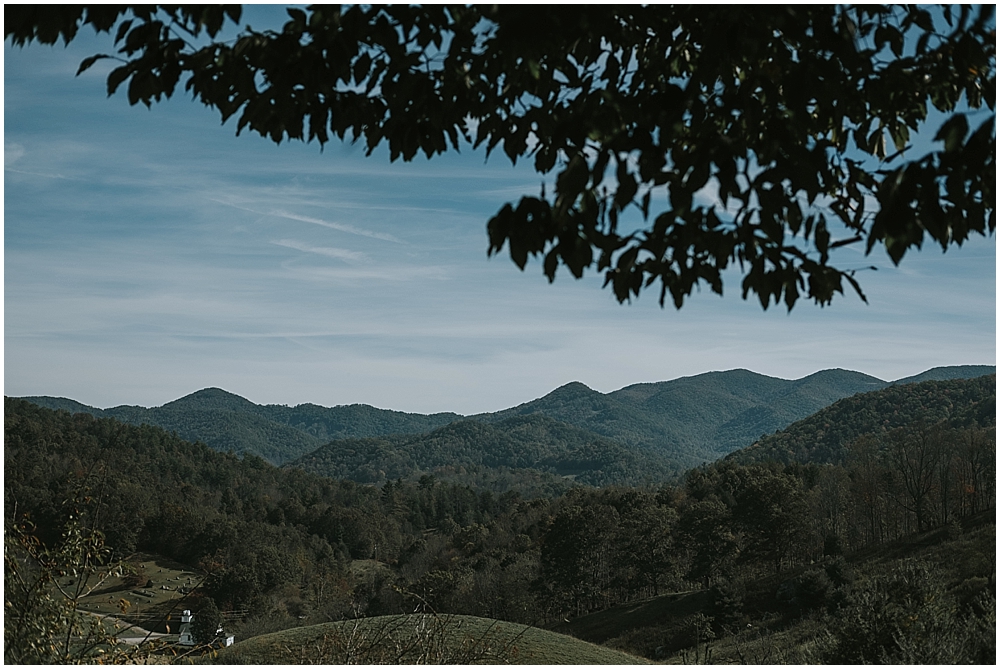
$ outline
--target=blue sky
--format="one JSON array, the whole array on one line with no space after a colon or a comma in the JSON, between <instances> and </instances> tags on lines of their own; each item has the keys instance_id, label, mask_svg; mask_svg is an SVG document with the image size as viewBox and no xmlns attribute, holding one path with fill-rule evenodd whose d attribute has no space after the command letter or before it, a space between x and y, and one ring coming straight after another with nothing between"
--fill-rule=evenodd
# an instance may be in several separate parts
<instances>
[{"instance_id":1,"label":"blue sky","mask_svg":"<svg viewBox=\"0 0 1000 669\"><path fill-rule=\"evenodd\" d=\"M487 260L485 223L504 203L538 191L540 180L529 167L512 168L505 157L472 152L391 164L385 152L366 158L361 147L292 143L279 146L253 135L234 137L235 127L181 94L148 110L104 94L105 67L73 77L82 57L111 50L109 37L92 38L88 28L72 46L4 48L4 389L7 396L56 395L103 407L121 404L158 405L207 386L221 387L260 403L367 404L404 411L473 413L511 407L575 379L605 393L627 385L740 367L788 379L839 366L890 380L942 365L996 363L996 238L977 238L944 254L930 245L895 268L879 248L868 259L853 249L843 250L843 267L878 266L859 275L870 304L850 294L824 309L803 301L791 312L740 300L738 277L731 277L722 299L704 288L679 311L659 308L654 292L620 306L595 272L576 282L564 270L550 286L535 261L522 274L505 255Z\"/></svg>"}]
</instances>

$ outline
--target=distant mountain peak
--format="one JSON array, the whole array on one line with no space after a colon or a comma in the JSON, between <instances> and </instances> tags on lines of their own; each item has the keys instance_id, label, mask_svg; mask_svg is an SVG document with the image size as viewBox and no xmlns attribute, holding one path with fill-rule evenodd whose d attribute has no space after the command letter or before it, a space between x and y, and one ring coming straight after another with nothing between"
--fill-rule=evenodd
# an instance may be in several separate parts
<instances>
[{"instance_id":1,"label":"distant mountain peak","mask_svg":"<svg viewBox=\"0 0 1000 669\"><path fill-rule=\"evenodd\" d=\"M236 397L243 399L242 397L218 387L208 387L189 394L184 397L194 397L198 396L205 397Z\"/></svg>"},{"instance_id":2,"label":"distant mountain peak","mask_svg":"<svg viewBox=\"0 0 1000 669\"><path fill-rule=\"evenodd\" d=\"M596 397L605 397L605 395L578 381L572 381L556 388L540 398L518 406L518 408L534 407L538 403L560 403L582 401Z\"/></svg>"},{"instance_id":3,"label":"distant mountain peak","mask_svg":"<svg viewBox=\"0 0 1000 669\"><path fill-rule=\"evenodd\" d=\"M163 408L224 409L243 412L255 412L259 409L258 405L238 395L217 387L211 387L202 389L163 405Z\"/></svg>"},{"instance_id":4,"label":"distant mountain peak","mask_svg":"<svg viewBox=\"0 0 1000 669\"><path fill-rule=\"evenodd\" d=\"M549 393L550 394L559 392L576 391L598 392L583 383L579 381L572 381L558 387Z\"/></svg>"}]
</instances>

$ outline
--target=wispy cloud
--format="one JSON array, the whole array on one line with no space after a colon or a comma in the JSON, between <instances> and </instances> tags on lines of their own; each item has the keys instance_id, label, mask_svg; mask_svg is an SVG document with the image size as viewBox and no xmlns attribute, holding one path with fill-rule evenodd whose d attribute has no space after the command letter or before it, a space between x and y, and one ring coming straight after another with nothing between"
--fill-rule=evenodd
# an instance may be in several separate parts
<instances>
[{"instance_id":1,"label":"wispy cloud","mask_svg":"<svg viewBox=\"0 0 1000 669\"><path fill-rule=\"evenodd\" d=\"M356 235L402 244L406 244L406 242L392 235L363 229L341 223L331 222L278 210L268 213L271 215L321 226Z\"/></svg>"},{"instance_id":2,"label":"wispy cloud","mask_svg":"<svg viewBox=\"0 0 1000 669\"><path fill-rule=\"evenodd\" d=\"M13 143L5 142L4 147L4 162L5 168L24 156L25 150L23 146L17 143Z\"/></svg>"},{"instance_id":3,"label":"wispy cloud","mask_svg":"<svg viewBox=\"0 0 1000 669\"><path fill-rule=\"evenodd\" d=\"M208 198L211 200L225 205L261 216L272 216L316 225L355 235L401 244L407 244L407 242L387 233L373 231L345 224L318 219L281 210L261 210L239 205L229 201L217 198Z\"/></svg>"},{"instance_id":4,"label":"wispy cloud","mask_svg":"<svg viewBox=\"0 0 1000 669\"><path fill-rule=\"evenodd\" d=\"M281 239L270 243L280 246L308 253L316 254L349 262L359 262L368 259L365 253L333 247L323 247L310 245L293 239Z\"/></svg>"},{"instance_id":5,"label":"wispy cloud","mask_svg":"<svg viewBox=\"0 0 1000 669\"><path fill-rule=\"evenodd\" d=\"M315 267L307 268L287 267L291 278L313 281L346 280L384 281L391 282L410 282L426 280L441 281L448 279L447 271L441 266L430 266L409 265L403 266L364 268L349 268Z\"/></svg>"}]
</instances>

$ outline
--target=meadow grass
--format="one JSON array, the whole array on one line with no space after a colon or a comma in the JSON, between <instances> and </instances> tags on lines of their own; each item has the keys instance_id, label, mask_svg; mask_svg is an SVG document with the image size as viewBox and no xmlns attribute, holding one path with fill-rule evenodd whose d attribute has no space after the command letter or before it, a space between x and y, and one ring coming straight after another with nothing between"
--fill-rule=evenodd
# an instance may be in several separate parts
<instances>
[{"instance_id":1,"label":"meadow grass","mask_svg":"<svg viewBox=\"0 0 1000 669\"><path fill-rule=\"evenodd\" d=\"M228 664L375 664L379 663L436 664L644 664L646 660L564 635L528 626L464 615L412 614L366 618L314 625L258 636L201 658L201 662Z\"/></svg>"}]
</instances>

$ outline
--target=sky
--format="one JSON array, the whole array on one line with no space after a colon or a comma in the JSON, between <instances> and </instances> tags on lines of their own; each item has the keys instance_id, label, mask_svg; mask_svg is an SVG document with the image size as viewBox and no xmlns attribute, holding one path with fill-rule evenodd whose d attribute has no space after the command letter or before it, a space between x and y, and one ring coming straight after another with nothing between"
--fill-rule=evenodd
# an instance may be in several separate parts
<instances>
[{"instance_id":1,"label":"sky","mask_svg":"<svg viewBox=\"0 0 1000 669\"><path fill-rule=\"evenodd\" d=\"M738 368L791 380L828 368L852 369L891 381L941 365L996 364L996 239L978 237L945 253L929 244L894 267L881 248L865 259L860 250L843 249L841 268L877 266L857 274L869 299L867 306L851 292L824 309L802 300L791 312L740 299L739 276L729 275L723 298L704 288L678 310L658 306L656 289L620 306L594 270L575 281L564 268L550 285L536 259L521 273L506 254L487 259L486 221L505 204L539 192L540 177L526 163L513 167L500 152L488 159L467 147L459 154L391 164L385 151L366 158L362 146L274 143L221 124L218 115L181 93L165 103L130 108L123 94L105 96L106 65L73 77L83 57L112 50L109 36L94 38L88 27L70 46L4 47L4 394L61 396L102 408L124 404L157 406L205 387L220 387L261 404L367 404L400 411L477 413L511 407L575 380L606 393L628 385ZM261 27L263 7L243 19Z\"/></svg>"}]
</instances>

